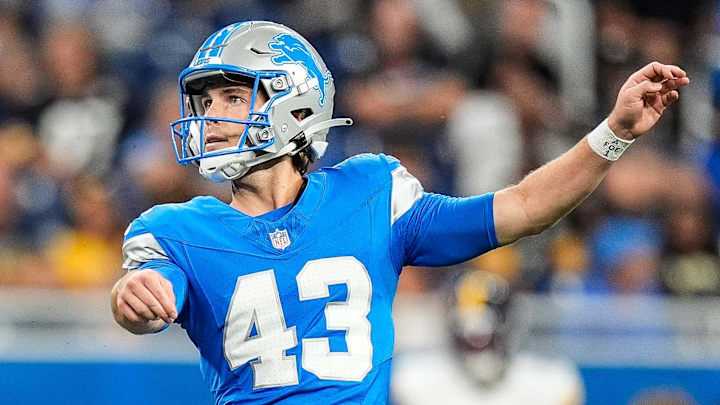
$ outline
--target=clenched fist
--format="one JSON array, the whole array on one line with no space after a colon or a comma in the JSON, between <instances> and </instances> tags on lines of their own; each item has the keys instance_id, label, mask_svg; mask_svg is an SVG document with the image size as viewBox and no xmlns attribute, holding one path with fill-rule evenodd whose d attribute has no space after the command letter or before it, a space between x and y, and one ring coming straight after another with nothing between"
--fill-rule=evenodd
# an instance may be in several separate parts
<instances>
[{"instance_id":1,"label":"clenched fist","mask_svg":"<svg viewBox=\"0 0 720 405\"><path fill-rule=\"evenodd\" d=\"M176 300L171 283L155 270L149 269L130 271L116 283L113 289L111 299L112 313L119 324L133 333L139 334L157 331L165 325L173 322L177 317Z\"/></svg>"}]
</instances>

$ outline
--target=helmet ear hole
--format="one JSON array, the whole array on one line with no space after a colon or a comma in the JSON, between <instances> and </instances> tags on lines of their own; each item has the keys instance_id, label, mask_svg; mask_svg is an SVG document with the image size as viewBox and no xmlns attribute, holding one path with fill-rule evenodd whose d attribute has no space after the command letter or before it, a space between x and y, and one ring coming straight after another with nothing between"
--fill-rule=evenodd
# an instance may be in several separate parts
<instances>
[{"instance_id":1,"label":"helmet ear hole","mask_svg":"<svg viewBox=\"0 0 720 405\"><path fill-rule=\"evenodd\" d=\"M308 108L302 108L304 109L299 109L291 111L291 114L296 118L298 122L300 122L304 119L312 115L313 113L312 109Z\"/></svg>"}]
</instances>

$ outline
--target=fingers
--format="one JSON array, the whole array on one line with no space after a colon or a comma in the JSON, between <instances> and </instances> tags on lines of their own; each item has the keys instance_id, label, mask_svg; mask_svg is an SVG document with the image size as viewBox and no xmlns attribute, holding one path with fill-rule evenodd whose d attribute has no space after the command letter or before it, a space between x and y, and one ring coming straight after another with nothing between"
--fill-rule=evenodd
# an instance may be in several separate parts
<instances>
[{"instance_id":1,"label":"fingers","mask_svg":"<svg viewBox=\"0 0 720 405\"><path fill-rule=\"evenodd\" d=\"M665 65L658 62L652 62L647 65L632 75L628 80L628 85L633 86L647 80L655 81L670 80L679 78L683 78L687 76L686 72L682 69L674 65Z\"/></svg>"},{"instance_id":2,"label":"fingers","mask_svg":"<svg viewBox=\"0 0 720 405\"><path fill-rule=\"evenodd\" d=\"M145 306L151 311L150 317L148 317L143 314L148 320L153 320L159 318L168 323L170 318L167 312L158 299L149 288L141 288L135 291L135 296L140 299ZM136 310L138 309L134 307Z\"/></svg>"},{"instance_id":3,"label":"fingers","mask_svg":"<svg viewBox=\"0 0 720 405\"><path fill-rule=\"evenodd\" d=\"M652 62L639 71L649 79L655 79L658 81L665 79L666 80L674 79L675 78L686 77L686 72L680 68L676 66L672 65L665 65L658 62Z\"/></svg>"},{"instance_id":4,"label":"fingers","mask_svg":"<svg viewBox=\"0 0 720 405\"><path fill-rule=\"evenodd\" d=\"M676 90L672 90L662 95L661 98L663 105L667 107L668 105L679 98L679 94Z\"/></svg>"},{"instance_id":5,"label":"fingers","mask_svg":"<svg viewBox=\"0 0 720 405\"><path fill-rule=\"evenodd\" d=\"M635 98L641 98L645 97L649 93L656 93L661 91L664 85L661 83L649 81L644 81L629 89L628 93Z\"/></svg>"},{"instance_id":6,"label":"fingers","mask_svg":"<svg viewBox=\"0 0 720 405\"><path fill-rule=\"evenodd\" d=\"M166 292L168 296L171 300L174 305L176 302L176 298L174 294L172 283L168 280L163 277L161 279L160 277L160 282L163 288Z\"/></svg>"},{"instance_id":7,"label":"fingers","mask_svg":"<svg viewBox=\"0 0 720 405\"><path fill-rule=\"evenodd\" d=\"M160 307L157 312L153 307L153 311L163 320L168 323L172 323L177 316L175 304L174 294L172 290L172 285L165 278L159 277L161 278L153 278L149 280L145 284ZM163 279L167 283L165 284L161 283Z\"/></svg>"},{"instance_id":8,"label":"fingers","mask_svg":"<svg viewBox=\"0 0 720 405\"><path fill-rule=\"evenodd\" d=\"M686 85L690 82L689 78L685 77L680 77L682 78L670 79L662 82L663 86L661 92L664 93L670 91L675 90Z\"/></svg>"},{"instance_id":9,"label":"fingers","mask_svg":"<svg viewBox=\"0 0 720 405\"><path fill-rule=\"evenodd\" d=\"M146 320L140 315L122 298L118 297L118 309L122 312L123 316L132 322L135 323L145 322Z\"/></svg>"},{"instance_id":10,"label":"fingers","mask_svg":"<svg viewBox=\"0 0 720 405\"><path fill-rule=\"evenodd\" d=\"M665 67L669 69L673 77L680 78L687 77L687 73L684 70L677 66L673 65L665 65ZM667 77L667 75L664 76Z\"/></svg>"},{"instance_id":11,"label":"fingers","mask_svg":"<svg viewBox=\"0 0 720 405\"><path fill-rule=\"evenodd\" d=\"M611 116L615 124L622 123L618 128L634 138L639 136L651 129L663 114L667 106L679 98L679 94L677 90L690 82L685 71L675 65L666 65L656 62L652 62L630 76L621 89Z\"/></svg>"},{"instance_id":12,"label":"fingers","mask_svg":"<svg viewBox=\"0 0 720 405\"><path fill-rule=\"evenodd\" d=\"M123 299L137 316L138 320L134 322L143 322L152 321L158 319L158 317L138 296L134 295L129 295Z\"/></svg>"},{"instance_id":13,"label":"fingers","mask_svg":"<svg viewBox=\"0 0 720 405\"><path fill-rule=\"evenodd\" d=\"M687 77L673 79L667 80L662 82L644 81L629 89L629 93L634 97L639 98L645 97L653 93L658 93L662 98L663 104L667 105L679 97L679 93L675 90L690 83Z\"/></svg>"},{"instance_id":14,"label":"fingers","mask_svg":"<svg viewBox=\"0 0 720 405\"><path fill-rule=\"evenodd\" d=\"M160 319L167 323L172 323L177 317L177 312L175 304L175 297L172 288L172 284L158 273L151 270L141 270L129 277L118 294L118 307L131 322L145 322Z\"/></svg>"},{"instance_id":15,"label":"fingers","mask_svg":"<svg viewBox=\"0 0 720 405\"><path fill-rule=\"evenodd\" d=\"M656 77L661 77L662 79L669 80L682 77L686 77L686 72L680 68L676 66L672 65L665 65L655 62L650 65L652 65L653 69L656 73Z\"/></svg>"}]
</instances>

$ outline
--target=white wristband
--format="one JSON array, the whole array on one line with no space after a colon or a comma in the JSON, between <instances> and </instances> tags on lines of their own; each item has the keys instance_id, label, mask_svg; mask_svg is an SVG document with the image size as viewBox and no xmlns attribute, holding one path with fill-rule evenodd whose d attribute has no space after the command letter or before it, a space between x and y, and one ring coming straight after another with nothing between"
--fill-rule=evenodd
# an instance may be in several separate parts
<instances>
[{"instance_id":1,"label":"white wristband","mask_svg":"<svg viewBox=\"0 0 720 405\"><path fill-rule=\"evenodd\" d=\"M617 137L608 126L608 119L604 119L593 131L588 134L587 139L589 146L600 156L611 161L616 161L623 153L635 140L628 141Z\"/></svg>"}]
</instances>

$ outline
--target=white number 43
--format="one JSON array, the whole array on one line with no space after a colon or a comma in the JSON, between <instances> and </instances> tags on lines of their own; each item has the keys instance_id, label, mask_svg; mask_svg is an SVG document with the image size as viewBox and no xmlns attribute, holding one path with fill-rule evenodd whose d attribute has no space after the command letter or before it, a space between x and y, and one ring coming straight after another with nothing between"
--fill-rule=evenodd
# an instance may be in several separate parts
<instances>
[{"instance_id":1,"label":"white number 43","mask_svg":"<svg viewBox=\"0 0 720 405\"><path fill-rule=\"evenodd\" d=\"M364 265L353 256L309 260L296 277L300 301L329 298L329 285L342 284L347 285L347 300L343 302L329 302L324 310L328 330L346 330L347 352L330 352L328 337L302 339L302 368L314 374L320 379L350 381L361 381L371 369L373 349L370 336L371 327L367 316L370 310L372 287L369 275ZM295 326L287 328L274 273L271 269L238 277L225 324L223 347L226 359L231 369L237 368L251 360L258 359L250 363L254 374L254 388L278 387L299 384L295 355L286 355L285 351L298 345ZM254 325L256 333L251 336Z\"/></svg>"}]
</instances>

